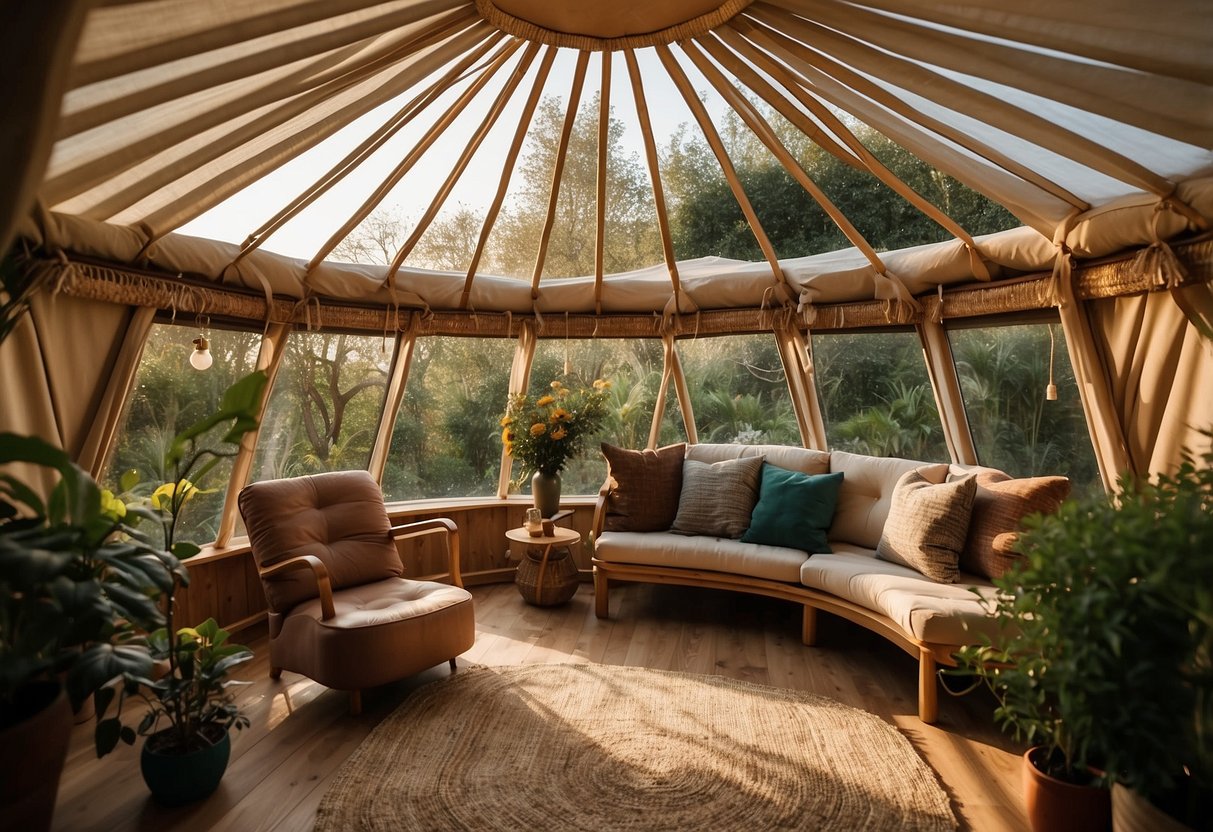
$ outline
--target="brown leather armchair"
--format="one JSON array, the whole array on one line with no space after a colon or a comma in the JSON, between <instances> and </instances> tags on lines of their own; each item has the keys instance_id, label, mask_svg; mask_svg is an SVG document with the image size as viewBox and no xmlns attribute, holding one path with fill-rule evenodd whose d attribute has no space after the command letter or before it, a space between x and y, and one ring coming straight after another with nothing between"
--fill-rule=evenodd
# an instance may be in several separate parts
<instances>
[{"instance_id":1,"label":"brown leather armchair","mask_svg":"<svg viewBox=\"0 0 1213 832\"><path fill-rule=\"evenodd\" d=\"M361 690L404 678L446 660L455 670L455 657L472 646L475 639L473 598L461 585L458 528L448 519L429 520L391 527L378 483L365 471L348 471L253 483L240 491L239 504L268 603L271 676L278 679L283 669L298 672L329 687L351 691L351 713L361 712ZM451 584L403 579L403 566L394 542L397 538L442 533L448 542Z\"/></svg>"}]
</instances>

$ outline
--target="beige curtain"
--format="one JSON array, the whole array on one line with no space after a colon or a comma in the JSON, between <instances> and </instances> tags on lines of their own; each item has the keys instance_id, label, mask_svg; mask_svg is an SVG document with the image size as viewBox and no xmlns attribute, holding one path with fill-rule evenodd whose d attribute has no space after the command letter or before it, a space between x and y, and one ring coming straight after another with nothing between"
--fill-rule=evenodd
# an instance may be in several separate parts
<instances>
[{"instance_id":1,"label":"beige curtain","mask_svg":"<svg viewBox=\"0 0 1213 832\"><path fill-rule=\"evenodd\" d=\"M36 2L6 3L3 14L4 24L0 29L0 78L4 79L4 115L0 122L0 176L0 253L7 251L14 237L16 226L33 206L50 154L62 96L67 84L69 65L90 3L85 0L40 0Z\"/></svg>"},{"instance_id":2,"label":"beige curtain","mask_svg":"<svg viewBox=\"0 0 1213 832\"><path fill-rule=\"evenodd\" d=\"M1124 434L1133 472L1140 477L1175 470L1185 448L1198 453L1209 445L1199 431L1213 428L1213 341L1202 337L1169 292L1093 301L1088 304L1094 339L1108 373L1117 418ZM1199 285L1180 291L1209 293L1208 285Z\"/></svg>"},{"instance_id":3,"label":"beige curtain","mask_svg":"<svg viewBox=\"0 0 1213 832\"><path fill-rule=\"evenodd\" d=\"M521 325L510 373L508 391L510 395L526 392L529 382L531 368L537 343L537 332L533 322L527 321ZM512 469L512 458L506 454L503 446L500 466L497 496L503 499L508 496Z\"/></svg>"},{"instance_id":4,"label":"beige curtain","mask_svg":"<svg viewBox=\"0 0 1213 832\"><path fill-rule=\"evenodd\" d=\"M126 389L138 360L139 349L152 319L146 310L43 292L33 297L29 312L0 347L0 372L4 393L0 401L0 431L38 436L61 448L93 474L98 474L125 398ZM11 472L46 494L52 482L42 471L15 470Z\"/></svg>"}]
</instances>

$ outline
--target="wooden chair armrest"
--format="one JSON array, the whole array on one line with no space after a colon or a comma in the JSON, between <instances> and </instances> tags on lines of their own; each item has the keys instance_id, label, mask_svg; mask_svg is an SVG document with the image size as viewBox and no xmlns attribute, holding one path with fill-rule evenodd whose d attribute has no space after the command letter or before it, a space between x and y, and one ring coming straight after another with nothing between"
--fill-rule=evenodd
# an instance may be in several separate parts
<instances>
[{"instance_id":1,"label":"wooden chair armrest","mask_svg":"<svg viewBox=\"0 0 1213 832\"><path fill-rule=\"evenodd\" d=\"M318 557L311 555L300 555L259 571L262 578L272 578L287 572L303 569L310 569L315 577L322 610L322 620L329 620L335 617L335 610L332 592L331 580L326 566Z\"/></svg>"},{"instance_id":2,"label":"wooden chair armrest","mask_svg":"<svg viewBox=\"0 0 1213 832\"><path fill-rule=\"evenodd\" d=\"M591 529L591 534L595 541L601 535L605 521L606 505L611 489L612 481L609 476L600 489L597 496L593 521Z\"/></svg>"},{"instance_id":3,"label":"wooden chair armrest","mask_svg":"<svg viewBox=\"0 0 1213 832\"><path fill-rule=\"evenodd\" d=\"M449 570L452 584L459 587L463 587L460 566L460 542L458 526L455 522L447 518L434 518L391 527L391 534L394 539L404 539L437 533L442 533L446 535L448 547Z\"/></svg>"}]
</instances>

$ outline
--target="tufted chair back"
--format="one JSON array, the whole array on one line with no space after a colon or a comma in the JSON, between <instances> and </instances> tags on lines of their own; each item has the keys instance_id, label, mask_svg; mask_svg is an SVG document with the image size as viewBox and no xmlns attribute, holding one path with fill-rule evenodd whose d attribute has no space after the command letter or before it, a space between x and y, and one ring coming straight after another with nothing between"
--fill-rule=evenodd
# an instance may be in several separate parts
<instances>
[{"instance_id":1,"label":"tufted chair back","mask_svg":"<svg viewBox=\"0 0 1213 832\"><path fill-rule=\"evenodd\" d=\"M393 541L380 487L367 471L342 471L288 479L257 482L245 487L239 495L239 506L259 568L264 569L299 555L312 555L320 559L328 569L334 591L403 575L403 566ZM317 597L317 582L309 572L297 570L262 580L271 613L284 613L303 601Z\"/></svg>"}]
</instances>

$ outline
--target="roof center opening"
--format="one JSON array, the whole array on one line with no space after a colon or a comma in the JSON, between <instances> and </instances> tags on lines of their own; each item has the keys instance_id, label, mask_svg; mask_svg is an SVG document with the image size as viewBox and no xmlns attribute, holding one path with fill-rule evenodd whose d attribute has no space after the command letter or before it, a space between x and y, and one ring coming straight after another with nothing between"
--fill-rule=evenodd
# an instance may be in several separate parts
<instances>
[{"instance_id":1,"label":"roof center opening","mask_svg":"<svg viewBox=\"0 0 1213 832\"><path fill-rule=\"evenodd\" d=\"M613 0L609 3L588 3L583 0L476 0L476 6L485 19L505 32L530 40L558 46L591 50L638 48L699 35L731 18L750 4L752 0L652 0Z\"/></svg>"}]
</instances>

